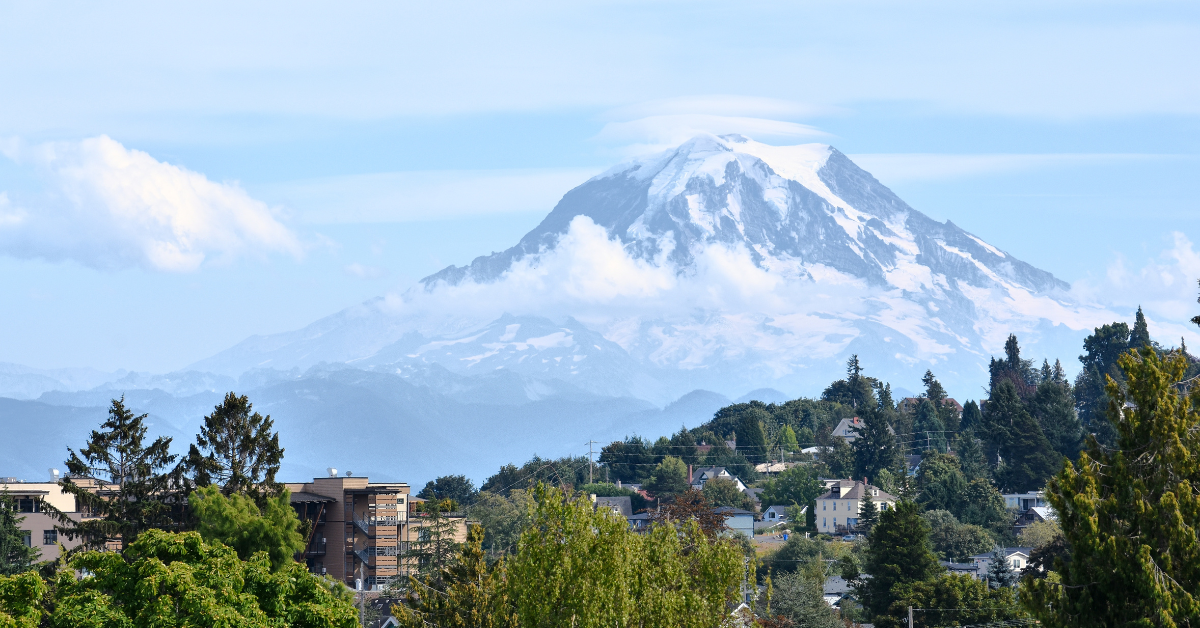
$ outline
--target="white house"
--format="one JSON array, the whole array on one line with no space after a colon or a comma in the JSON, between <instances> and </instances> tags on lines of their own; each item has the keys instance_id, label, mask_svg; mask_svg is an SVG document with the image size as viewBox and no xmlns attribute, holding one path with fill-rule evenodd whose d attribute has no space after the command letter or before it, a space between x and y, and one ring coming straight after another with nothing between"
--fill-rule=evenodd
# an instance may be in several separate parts
<instances>
[{"instance_id":1,"label":"white house","mask_svg":"<svg viewBox=\"0 0 1200 628\"><path fill-rule=\"evenodd\" d=\"M787 516L786 509L789 507L782 505L772 505L762 512L763 521L768 522L783 522L787 521Z\"/></svg>"},{"instance_id":2,"label":"white house","mask_svg":"<svg viewBox=\"0 0 1200 628\"><path fill-rule=\"evenodd\" d=\"M1014 570L1019 571L1028 566L1031 548L1013 547L1015 548L1001 548L999 551L1000 556L1004 558ZM978 554L971 557L971 562L979 567L976 577L981 579L985 577L994 559L994 552L988 552L986 553Z\"/></svg>"},{"instance_id":3,"label":"white house","mask_svg":"<svg viewBox=\"0 0 1200 628\"><path fill-rule=\"evenodd\" d=\"M741 532L750 538L754 538L754 513L741 509L730 507L719 507L713 509L713 512L724 515L725 523L729 530L735 532Z\"/></svg>"},{"instance_id":4,"label":"white house","mask_svg":"<svg viewBox=\"0 0 1200 628\"><path fill-rule=\"evenodd\" d=\"M897 498L871 485L852 480L826 480L828 492L817 498L815 514L818 532L829 534L845 534L858 525L860 509L868 494L880 512L896 507Z\"/></svg>"},{"instance_id":5,"label":"white house","mask_svg":"<svg viewBox=\"0 0 1200 628\"><path fill-rule=\"evenodd\" d=\"M723 478L731 480L736 484L739 491L745 491L747 487L741 480L727 471L725 467L702 467L694 470L691 475L690 484L693 488L702 489L704 485L709 479L718 478Z\"/></svg>"},{"instance_id":6,"label":"white house","mask_svg":"<svg viewBox=\"0 0 1200 628\"><path fill-rule=\"evenodd\" d=\"M1043 490L1034 492L1005 494L1003 496L1006 508L1023 512L1035 507L1043 507L1048 506Z\"/></svg>"}]
</instances>

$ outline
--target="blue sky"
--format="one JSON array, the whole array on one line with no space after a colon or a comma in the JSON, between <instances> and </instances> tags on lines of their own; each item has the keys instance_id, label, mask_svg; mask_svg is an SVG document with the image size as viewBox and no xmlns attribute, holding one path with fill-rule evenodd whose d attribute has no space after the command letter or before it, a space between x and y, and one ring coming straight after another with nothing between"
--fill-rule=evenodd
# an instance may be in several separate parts
<instances>
[{"instance_id":1,"label":"blue sky","mask_svg":"<svg viewBox=\"0 0 1200 628\"><path fill-rule=\"evenodd\" d=\"M832 3L609 2L490 4L444 3L214 3L184 7L156 3L0 5L0 286L1 360L42 367L85 366L162 372L179 369L251 335L289 330L368 298L404 288L440 268L508 247L540 220L566 190L629 155L677 142L698 131L739 132L769 143L826 142L849 154L918 210L955 224L1127 311L1143 302L1164 334L1193 310L1200 265L1200 80L1200 9L1184 2ZM168 235L146 222L144 212L167 212L176 230Z\"/></svg>"}]
</instances>

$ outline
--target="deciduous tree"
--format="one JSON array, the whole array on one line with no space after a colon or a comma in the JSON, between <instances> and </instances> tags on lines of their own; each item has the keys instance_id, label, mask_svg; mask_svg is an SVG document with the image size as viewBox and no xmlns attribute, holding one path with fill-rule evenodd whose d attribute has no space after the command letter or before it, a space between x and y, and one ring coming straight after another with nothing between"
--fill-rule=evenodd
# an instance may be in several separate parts
<instances>
[{"instance_id":1,"label":"deciduous tree","mask_svg":"<svg viewBox=\"0 0 1200 628\"><path fill-rule=\"evenodd\" d=\"M250 560L258 551L266 552L274 570L279 571L294 562L294 554L305 549L306 544L302 532L303 526L289 502L289 493L286 489L277 496L265 498L262 510L252 498L235 492L226 498L213 484L192 493L188 500L197 521L197 530L204 539L233 548L242 560Z\"/></svg>"}]
</instances>

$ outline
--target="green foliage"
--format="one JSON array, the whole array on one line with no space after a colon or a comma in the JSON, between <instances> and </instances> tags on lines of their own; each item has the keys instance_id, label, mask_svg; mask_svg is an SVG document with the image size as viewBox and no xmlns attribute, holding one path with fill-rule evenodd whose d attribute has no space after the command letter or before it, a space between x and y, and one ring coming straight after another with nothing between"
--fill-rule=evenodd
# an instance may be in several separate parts
<instances>
[{"instance_id":1,"label":"green foliage","mask_svg":"<svg viewBox=\"0 0 1200 628\"><path fill-rule=\"evenodd\" d=\"M1011 589L990 590L986 584L969 575L944 574L928 580L901 583L894 590L895 599L887 614L875 617L875 625L881 628L899 628L907 626L907 614L909 606L921 610L914 613L914 626L919 627L958 625L986 625L1024 618L1025 614L1018 605Z\"/></svg>"},{"instance_id":2,"label":"green foliage","mask_svg":"<svg viewBox=\"0 0 1200 628\"><path fill-rule=\"evenodd\" d=\"M1018 536L1020 546L1036 549L1048 546L1063 537L1062 530L1057 521L1049 520L1036 522L1025 527Z\"/></svg>"},{"instance_id":3,"label":"green foliage","mask_svg":"<svg viewBox=\"0 0 1200 628\"><path fill-rule=\"evenodd\" d=\"M410 533L409 551L402 553L402 558L416 560L419 573L427 575L440 573L447 568L459 550L459 544L456 540L456 533L459 529L457 523L443 514L440 502L430 501L422 512L414 513L409 517Z\"/></svg>"},{"instance_id":4,"label":"green foliage","mask_svg":"<svg viewBox=\"0 0 1200 628\"><path fill-rule=\"evenodd\" d=\"M928 369L922 380L926 388L924 395L932 404L936 411L940 422L949 433L954 433L959 430L960 418L955 407L946 402L948 396L944 388L936 378ZM950 439L949 435L945 435L946 440Z\"/></svg>"},{"instance_id":5,"label":"green foliage","mask_svg":"<svg viewBox=\"0 0 1200 628\"><path fill-rule=\"evenodd\" d=\"M842 436L834 436L829 439L829 444L821 450L821 460L826 466L831 476L837 478L849 478L855 471L855 458L854 451Z\"/></svg>"},{"instance_id":6,"label":"green foliage","mask_svg":"<svg viewBox=\"0 0 1200 628\"><path fill-rule=\"evenodd\" d=\"M889 611L898 594L894 589L903 585L930 580L942 571L929 541L930 528L916 502L902 501L893 508L883 512L868 541L865 571L873 577L857 582L855 589L866 611L871 617L883 616Z\"/></svg>"},{"instance_id":7,"label":"green foliage","mask_svg":"<svg viewBox=\"0 0 1200 628\"><path fill-rule=\"evenodd\" d=\"M515 550L520 537L530 522L534 505L533 499L527 491L518 489L510 492L507 497L485 491L480 492L478 498L468 511L469 519L480 522L485 534L482 544L485 549L494 556L505 554Z\"/></svg>"},{"instance_id":8,"label":"green foliage","mask_svg":"<svg viewBox=\"0 0 1200 628\"><path fill-rule=\"evenodd\" d=\"M37 573L27 571L13 575L0 575L0 628L39 628L43 615L43 598L48 590L43 580Z\"/></svg>"},{"instance_id":9,"label":"green foliage","mask_svg":"<svg viewBox=\"0 0 1200 628\"><path fill-rule=\"evenodd\" d=\"M17 502L9 495L6 488L0 494L0 576L25 572L32 568L40 553L39 549L25 544L25 534L20 525L24 518L18 512Z\"/></svg>"},{"instance_id":10,"label":"green foliage","mask_svg":"<svg viewBox=\"0 0 1200 628\"><path fill-rule=\"evenodd\" d=\"M144 424L146 414L136 415L125 407L123 398L113 400L100 431L92 431L85 447L78 452L68 448L69 458L66 462L68 474L60 483L63 492L72 495L81 509L92 515L79 521L63 518L64 531L70 536L83 538L83 547L102 547L109 541L119 539L124 549L144 531L155 528L172 529L182 520L182 498L177 488L182 486L182 469L174 464L177 457L169 453L170 437L160 437L148 446L143 445L147 429ZM75 484L72 478L95 478L101 491L96 492Z\"/></svg>"},{"instance_id":11,"label":"green foliage","mask_svg":"<svg viewBox=\"0 0 1200 628\"><path fill-rule=\"evenodd\" d=\"M753 498L739 490L736 483L728 478L719 477L708 480L703 487L702 492L710 504L714 507L733 507L751 511L758 510Z\"/></svg>"},{"instance_id":12,"label":"green foliage","mask_svg":"<svg viewBox=\"0 0 1200 628\"><path fill-rule=\"evenodd\" d=\"M994 547L994 541L985 529L977 525L963 524L948 510L931 510L923 514L930 527L930 541L940 560L959 562L965 562L972 556L985 552Z\"/></svg>"},{"instance_id":13,"label":"green foliage","mask_svg":"<svg viewBox=\"0 0 1200 628\"><path fill-rule=\"evenodd\" d=\"M535 456L519 468L511 464L503 465L498 473L488 478L479 489L507 496L511 490L529 490L540 482L559 487L570 487L587 483L590 462L586 456L565 457L551 460ZM623 478L613 477L614 480Z\"/></svg>"},{"instance_id":14,"label":"green foliage","mask_svg":"<svg viewBox=\"0 0 1200 628\"><path fill-rule=\"evenodd\" d=\"M655 468L652 476L645 486L646 490L658 497L671 496L679 494L687 490L689 486L687 479L687 468L681 459L671 456L667 456Z\"/></svg>"},{"instance_id":15,"label":"green foliage","mask_svg":"<svg viewBox=\"0 0 1200 628\"><path fill-rule=\"evenodd\" d=\"M757 475L752 464L740 451L736 452L728 447L723 440L718 440L704 457L703 462L704 466L724 467L732 474L745 481L752 481Z\"/></svg>"},{"instance_id":16,"label":"green foliage","mask_svg":"<svg viewBox=\"0 0 1200 628\"><path fill-rule=\"evenodd\" d=\"M960 424L960 430L964 430L976 428L982 424L982 415L978 403L972 400L965 402Z\"/></svg>"},{"instance_id":17,"label":"green foliage","mask_svg":"<svg viewBox=\"0 0 1200 628\"><path fill-rule=\"evenodd\" d=\"M1048 486L1047 498L1056 510L1070 553L1069 559L1054 562L1059 582L1028 577L1021 589L1022 597L1045 626L1200 625L1200 528L1200 498L1196 491L1200 478L1200 387L1193 385L1185 395L1178 385L1190 364L1180 353L1161 357L1150 349L1122 356L1117 362L1125 374L1126 388L1110 379L1108 417L1115 429L1118 449L1106 449L1093 442L1075 465L1067 465Z\"/></svg>"},{"instance_id":18,"label":"green foliage","mask_svg":"<svg viewBox=\"0 0 1200 628\"><path fill-rule=\"evenodd\" d=\"M1149 334L1147 321L1140 306L1139 305L1135 317L1135 323L1133 329L1131 330L1128 344L1131 349L1138 350L1153 345Z\"/></svg>"},{"instance_id":19,"label":"green foliage","mask_svg":"<svg viewBox=\"0 0 1200 628\"><path fill-rule=\"evenodd\" d=\"M1010 559L1004 556L998 547L994 551L988 567L987 578L989 586L993 588L1012 588L1016 583L1018 579L1018 575L1015 571L1010 563Z\"/></svg>"},{"instance_id":20,"label":"green foliage","mask_svg":"<svg viewBox=\"0 0 1200 628\"><path fill-rule=\"evenodd\" d=\"M188 500L197 521L197 531L207 541L222 544L234 549L242 560L249 560L258 552L266 552L275 571L283 569L293 562L294 553L303 551L306 544L301 532L303 526L289 502L289 493L286 488L277 496L264 499L264 507L261 511L255 501L247 496L235 493L226 497L212 484L192 493Z\"/></svg>"},{"instance_id":21,"label":"green foliage","mask_svg":"<svg viewBox=\"0 0 1200 628\"><path fill-rule=\"evenodd\" d=\"M261 505L269 497L280 494L282 487L274 480L285 451L280 447L278 434L272 431L273 425L271 418L252 411L252 406L245 395L238 397L231 391L210 415L205 416L196 443L190 446L186 464L197 486L202 487L216 484L224 495L239 493L255 497Z\"/></svg>"},{"instance_id":22,"label":"green foliage","mask_svg":"<svg viewBox=\"0 0 1200 628\"><path fill-rule=\"evenodd\" d=\"M864 533L868 534L878 522L880 513L871 496L870 492L867 492L864 497L859 512L857 529Z\"/></svg>"},{"instance_id":23,"label":"green foliage","mask_svg":"<svg viewBox=\"0 0 1200 628\"><path fill-rule=\"evenodd\" d=\"M981 442L975 436L974 428L967 428L958 435L955 447L960 469L964 477L968 482L978 479L987 479L990 475Z\"/></svg>"},{"instance_id":24,"label":"green foliage","mask_svg":"<svg viewBox=\"0 0 1200 628\"><path fill-rule=\"evenodd\" d=\"M51 626L72 628L221 626L319 628L356 628L358 614L350 603L336 598L299 563L291 563L280 571L273 571L266 553L259 553L244 562L228 547L204 541L197 532L174 534L149 529L120 554L108 552L86 552L71 560L71 569L84 570L90 575L81 579L67 569L59 573L54 583L55 597Z\"/></svg>"},{"instance_id":25,"label":"green foliage","mask_svg":"<svg viewBox=\"0 0 1200 628\"><path fill-rule=\"evenodd\" d=\"M823 570L822 558L827 552L826 543L814 538L805 538L803 534L792 534L780 549L766 559L765 567L774 573L780 574L792 572L818 562Z\"/></svg>"},{"instance_id":26,"label":"green foliage","mask_svg":"<svg viewBox=\"0 0 1200 628\"><path fill-rule=\"evenodd\" d=\"M560 491L539 489L534 523L522 537L518 552L506 566L506 587L522 628L573 626L577 628L621 626L666 627L717 627L726 617L728 605L737 598L745 570L740 549L728 539L708 539L695 523L687 520L679 525L654 525L647 533L632 533L624 519L594 508L586 497L568 501Z\"/></svg>"},{"instance_id":27,"label":"green foliage","mask_svg":"<svg viewBox=\"0 0 1200 628\"><path fill-rule=\"evenodd\" d=\"M607 468L609 481L620 481L628 483L637 483L644 482L652 472L653 468L659 461L640 437L634 436L622 441L615 442L602 448L599 462ZM488 490L488 484L484 483L484 490Z\"/></svg>"},{"instance_id":28,"label":"green foliage","mask_svg":"<svg viewBox=\"0 0 1200 628\"><path fill-rule=\"evenodd\" d=\"M686 429L682 425L680 431L673 435L669 441L670 453L680 458L687 464L697 465L700 460L696 447L697 443L691 432Z\"/></svg>"},{"instance_id":29,"label":"green foliage","mask_svg":"<svg viewBox=\"0 0 1200 628\"><path fill-rule=\"evenodd\" d=\"M736 430L736 444L738 452L744 455L749 462L756 464L766 462L767 446L767 441L763 426L763 419L769 420L769 415L763 410L755 408L743 413L739 417Z\"/></svg>"},{"instance_id":30,"label":"green foliage","mask_svg":"<svg viewBox=\"0 0 1200 628\"><path fill-rule=\"evenodd\" d=\"M795 432L790 425L785 424L780 430L775 445L775 449L783 454L791 454L799 452L802 449L797 440Z\"/></svg>"},{"instance_id":31,"label":"green foliage","mask_svg":"<svg viewBox=\"0 0 1200 628\"><path fill-rule=\"evenodd\" d=\"M947 454L930 454L923 458L917 477L918 501L927 510L942 510L957 511L962 502L962 496L968 483L960 470L958 459Z\"/></svg>"},{"instance_id":32,"label":"green foliage","mask_svg":"<svg viewBox=\"0 0 1200 628\"><path fill-rule=\"evenodd\" d=\"M1117 363L1119 357L1130 348L1129 339L1132 332L1126 323L1116 322L1096 328L1084 341L1084 354L1078 357L1083 366L1075 382L1075 395L1080 419L1086 431L1095 435L1100 444L1112 447L1116 442L1117 434L1112 424L1106 418L1107 400L1105 389L1107 377L1123 385L1124 376Z\"/></svg>"},{"instance_id":33,"label":"green foliage","mask_svg":"<svg viewBox=\"0 0 1200 628\"><path fill-rule=\"evenodd\" d=\"M772 595L770 613L772 617L781 616L790 621L796 626L807 628L840 628L844 625L840 620L836 612L824 602L823 595L824 576L822 566L817 565L815 569L800 570L792 573L784 573L772 579Z\"/></svg>"},{"instance_id":34,"label":"green foliage","mask_svg":"<svg viewBox=\"0 0 1200 628\"><path fill-rule=\"evenodd\" d=\"M457 561L439 573L422 578L410 575L410 586L402 606L393 606L392 611L402 627L423 628L430 625L442 628L516 628L518 624L504 586L503 563L490 570L483 549L485 533L480 526L472 526Z\"/></svg>"},{"instance_id":35,"label":"green foliage","mask_svg":"<svg viewBox=\"0 0 1200 628\"><path fill-rule=\"evenodd\" d=\"M926 398L918 405L914 415L912 439L914 443L914 447L922 451L933 451L943 453L947 451L947 439L945 426L934 403Z\"/></svg>"},{"instance_id":36,"label":"green foliage","mask_svg":"<svg viewBox=\"0 0 1200 628\"><path fill-rule=\"evenodd\" d=\"M774 505L794 505L809 506L810 513L815 506L815 501L824 491L815 468L802 465L797 465L785 470L766 483L763 491L760 495L760 500L764 508Z\"/></svg>"},{"instance_id":37,"label":"green foliage","mask_svg":"<svg viewBox=\"0 0 1200 628\"><path fill-rule=\"evenodd\" d=\"M961 522L979 526L991 532L996 539L1003 539L1009 536L1014 516L1006 508L1003 496L992 484L985 480L977 479L968 483L962 494L961 502L952 510Z\"/></svg>"},{"instance_id":38,"label":"green foliage","mask_svg":"<svg viewBox=\"0 0 1200 628\"><path fill-rule=\"evenodd\" d=\"M857 355L852 355L847 364L847 375L846 379L833 382L822 394L822 399L846 405L855 409L868 409L876 407L877 403L874 393L874 384L878 381L862 375L862 369Z\"/></svg>"},{"instance_id":39,"label":"green foliage","mask_svg":"<svg viewBox=\"0 0 1200 628\"><path fill-rule=\"evenodd\" d=\"M630 497L633 512L640 512L648 507L648 500L639 493L629 488L619 487L614 484L608 483L595 483L577 486L576 490L584 495L594 494L600 497L614 497L625 496Z\"/></svg>"},{"instance_id":40,"label":"green foliage","mask_svg":"<svg viewBox=\"0 0 1200 628\"><path fill-rule=\"evenodd\" d=\"M886 418L887 410L866 408L860 414L862 424L858 431L858 437L852 445L854 453L854 478L866 478L870 481L875 480L882 471L897 468L901 465L900 453L895 436L891 432Z\"/></svg>"},{"instance_id":41,"label":"green foliage","mask_svg":"<svg viewBox=\"0 0 1200 628\"><path fill-rule=\"evenodd\" d=\"M988 439L996 445L1002 464L996 471L997 480L1003 490L1011 492L1023 492L1040 490L1048 479L1062 467L1062 457L1053 450L1037 421L1030 415L1018 394L1017 388L1008 380L1002 380L992 393L987 405L984 420Z\"/></svg>"},{"instance_id":42,"label":"green foliage","mask_svg":"<svg viewBox=\"0 0 1200 628\"><path fill-rule=\"evenodd\" d=\"M463 475L440 476L427 484L416 496L422 499L439 501L448 499L464 506L470 506L478 496L478 492L475 488L472 481Z\"/></svg>"},{"instance_id":43,"label":"green foliage","mask_svg":"<svg viewBox=\"0 0 1200 628\"><path fill-rule=\"evenodd\" d=\"M1035 394L1029 405L1030 411L1040 426L1051 446L1060 456L1075 459L1083 446L1083 429L1076 414L1074 394L1069 383L1062 377L1055 377L1055 374L1061 374L1061 365L1056 363L1056 368L1049 378L1043 380L1038 386Z\"/></svg>"}]
</instances>

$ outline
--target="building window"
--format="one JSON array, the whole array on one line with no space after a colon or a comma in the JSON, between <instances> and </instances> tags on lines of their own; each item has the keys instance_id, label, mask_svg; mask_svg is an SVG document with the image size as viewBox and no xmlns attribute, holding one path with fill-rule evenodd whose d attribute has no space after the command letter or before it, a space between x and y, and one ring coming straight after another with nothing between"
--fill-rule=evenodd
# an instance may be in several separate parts
<instances>
[{"instance_id":1,"label":"building window","mask_svg":"<svg viewBox=\"0 0 1200 628\"><path fill-rule=\"evenodd\" d=\"M822 526L823 528L827 528L828 527L826 518L822 518Z\"/></svg>"},{"instance_id":2,"label":"building window","mask_svg":"<svg viewBox=\"0 0 1200 628\"><path fill-rule=\"evenodd\" d=\"M53 545L57 543L57 531L53 529L49 530L44 530L43 535L43 545Z\"/></svg>"},{"instance_id":3,"label":"building window","mask_svg":"<svg viewBox=\"0 0 1200 628\"><path fill-rule=\"evenodd\" d=\"M30 547L32 546L32 535L31 531L22 531L23 537L23 542L25 546Z\"/></svg>"},{"instance_id":4,"label":"building window","mask_svg":"<svg viewBox=\"0 0 1200 628\"><path fill-rule=\"evenodd\" d=\"M833 502L833 511L836 511L836 502Z\"/></svg>"},{"instance_id":5,"label":"building window","mask_svg":"<svg viewBox=\"0 0 1200 628\"><path fill-rule=\"evenodd\" d=\"M825 511L826 509L826 502L824 501L822 501L822 510Z\"/></svg>"}]
</instances>

